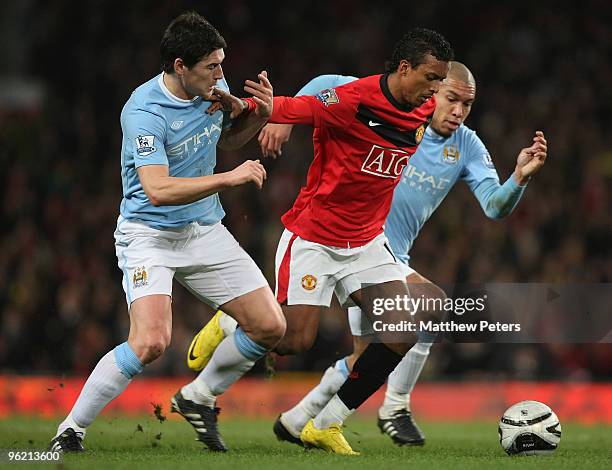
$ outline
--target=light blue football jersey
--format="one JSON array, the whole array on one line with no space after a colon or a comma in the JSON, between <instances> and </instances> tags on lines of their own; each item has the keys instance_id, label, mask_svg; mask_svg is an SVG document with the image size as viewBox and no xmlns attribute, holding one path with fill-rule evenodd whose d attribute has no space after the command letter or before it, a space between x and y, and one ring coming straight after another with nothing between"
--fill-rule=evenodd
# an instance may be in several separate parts
<instances>
[{"instance_id":1,"label":"light blue football jersey","mask_svg":"<svg viewBox=\"0 0 612 470\"><path fill-rule=\"evenodd\" d=\"M211 225L220 221L225 215L217 193L190 204L167 206L153 206L146 195L138 177L137 168L147 165L168 165L169 175L175 177L195 177L212 175L216 164L216 147L224 125L224 113L219 111L211 115L205 113L211 103L196 97L191 100L185 100L172 95L163 82L163 72L137 88L126 102L121 114L121 124L123 135L121 155L123 195L119 211L125 219L139 220L152 227L161 229L179 227L195 221L203 225ZM227 84L223 78L216 86L229 92ZM225 119L225 126L229 126L229 119Z\"/></svg>"},{"instance_id":2,"label":"light blue football jersey","mask_svg":"<svg viewBox=\"0 0 612 470\"><path fill-rule=\"evenodd\" d=\"M391 208L386 221L384 230L393 251L401 262L408 264L409 258L408 252L423 226L447 195L458 180L465 180L487 214L492 217L511 212L520 198L524 188L517 185L512 177L501 187L498 175L487 149L476 133L462 124L449 138L438 135L429 125L416 152L412 157L403 172L401 180L395 190ZM314 95L323 89L333 88L355 80L355 76L323 75L312 80L299 91L297 95ZM501 205L492 209L487 205L493 199Z\"/></svg>"},{"instance_id":3,"label":"light blue football jersey","mask_svg":"<svg viewBox=\"0 0 612 470\"><path fill-rule=\"evenodd\" d=\"M400 181L395 189L392 205L385 224L385 231L392 249L401 261L407 263L409 259L408 252L422 227L448 194L457 181L464 180L482 205L486 204L478 188L482 182L488 187L500 187L498 175L486 148L475 132L462 124L450 137L446 138L439 135L429 125L417 150L405 168Z\"/></svg>"}]
</instances>

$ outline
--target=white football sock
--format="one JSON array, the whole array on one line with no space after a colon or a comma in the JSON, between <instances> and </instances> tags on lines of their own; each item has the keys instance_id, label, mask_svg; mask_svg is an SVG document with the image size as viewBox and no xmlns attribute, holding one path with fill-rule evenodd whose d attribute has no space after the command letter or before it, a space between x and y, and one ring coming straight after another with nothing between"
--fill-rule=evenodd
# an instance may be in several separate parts
<instances>
[{"instance_id":1,"label":"white football sock","mask_svg":"<svg viewBox=\"0 0 612 470\"><path fill-rule=\"evenodd\" d=\"M391 374L388 379L388 383L383 404L379 411L379 417L382 419L389 419L393 413L399 410L404 409L410 410L410 395L415 385L427 359L432 343L418 342L411 348Z\"/></svg>"},{"instance_id":2,"label":"white football sock","mask_svg":"<svg viewBox=\"0 0 612 470\"><path fill-rule=\"evenodd\" d=\"M63 422L61 422L59 426L57 431L56 436L60 435L62 432L71 427L81 439L85 439L86 428L79 426L74 420L72 416L72 410L68 415Z\"/></svg>"},{"instance_id":3,"label":"white football sock","mask_svg":"<svg viewBox=\"0 0 612 470\"><path fill-rule=\"evenodd\" d=\"M124 391L134 376L142 370L142 366L126 342L119 346L102 357L87 380L80 394L69 415L59 426L56 436L60 434L69 427L73 427L75 431L85 433L85 428L90 425L105 406ZM118 365L117 361L117 350L121 351ZM124 358L128 354L128 359Z\"/></svg>"},{"instance_id":4,"label":"white football sock","mask_svg":"<svg viewBox=\"0 0 612 470\"><path fill-rule=\"evenodd\" d=\"M200 404L204 404L210 407L214 406L216 396L220 395L231 385L251 369L257 359L265 354L267 350L250 339L241 328L237 328L235 333L225 338L219 345L206 366L194 381L184 386L181 391L185 398Z\"/></svg>"},{"instance_id":5,"label":"white football sock","mask_svg":"<svg viewBox=\"0 0 612 470\"><path fill-rule=\"evenodd\" d=\"M181 393L185 399L192 401L199 404L203 404L212 408L215 404L217 398L213 395L208 386L203 380L199 380L201 373L199 374L193 382L187 384L181 388Z\"/></svg>"},{"instance_id":6,"label":"white football sock","mask_svg":"<svg viewBox=\"0 0 612 470\"><path fill-rule=\"evenodd\" d=\"M331 425L336 424L341 426L344 422L355 410L349 410L336 393L321 411L316 416L313 423L316 429L322 430L330 427Z\"/></svg>"},{"instance_id":7,"label":"white football sock","mask_svg":"<svg viewBox=\"0 0 612 470\"><path fill-rule=\"evenodd\" d=\"M313 418L317 415L336 393L346 380L349 372L346 366L345 358L337 361L333 367L329 367L325 372L319 384L315 387L295 406L281 415L281 420L283 424L294 437L299 437L301 431L309 419Z\"/></svg>"},{"instance_id":8,"label":"white football sock","mask_svg":"<svg viewBox=\"0 0 612 470\"><path fill-rule=\"evenodd\" d=\"M223 331L226 337L234 333L238 325L237 321L232 317L224 312L219 318L219 325Z\"/></svg>"}]
</instances>

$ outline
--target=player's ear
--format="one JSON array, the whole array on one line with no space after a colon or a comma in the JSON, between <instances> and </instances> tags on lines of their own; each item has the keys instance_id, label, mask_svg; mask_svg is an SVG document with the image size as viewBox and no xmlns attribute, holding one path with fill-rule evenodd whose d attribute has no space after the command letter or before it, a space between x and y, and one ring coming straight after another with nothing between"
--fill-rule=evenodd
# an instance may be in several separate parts
<instances>
[{"instance_id":1,"label":"player's ear","mask_svg":"<svg viewBox=\"0 0 612 470\"><path fill-rule=\"evenodd\" d=\"M176 58L174 62L174 71L177 75L181 75L183 74L186 67L186 66L181 58Z\"/></svg>"},{"instance_id":2,"label":"player's ear","mask_svg":"<svg viewBox=\"0 0 612 470\"><path fill-rule=\"evenodd\" d=\"M399 63L397 71L400 75L404 75L408 73L412 68L410 63L407 60L403 59Z\"/></svg>"}]
</instances>

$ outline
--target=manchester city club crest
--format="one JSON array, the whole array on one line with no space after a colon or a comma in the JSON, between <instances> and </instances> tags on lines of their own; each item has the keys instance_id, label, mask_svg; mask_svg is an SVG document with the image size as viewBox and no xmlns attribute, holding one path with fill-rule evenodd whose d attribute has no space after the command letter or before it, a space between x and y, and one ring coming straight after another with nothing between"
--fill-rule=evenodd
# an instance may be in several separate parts
<instances>
[{"instance_id":1,"label":"manchester city club crest","mask_svg":"<svg viewBox=\"0 0 612 470\"><path fill-rule=\"evenodd\" d=\"M136 288L144 286L148 284L148 277L147 272L144 266L140 267L137 267L134 272L133 277L133 287Z\"/></svg>"},{"instance_id":2,"label":"manchester city club crest","mask_svg":"<svg viewBox=\"0 0 612 470\"><path fill-rule=\"evenodd\" d=\"M443 160L447 163L451 164L455 164L459 161L460 153L458 148L456 145L452 145L446 146L445 144L443 151Z\"/></svg>"}]
</instances>

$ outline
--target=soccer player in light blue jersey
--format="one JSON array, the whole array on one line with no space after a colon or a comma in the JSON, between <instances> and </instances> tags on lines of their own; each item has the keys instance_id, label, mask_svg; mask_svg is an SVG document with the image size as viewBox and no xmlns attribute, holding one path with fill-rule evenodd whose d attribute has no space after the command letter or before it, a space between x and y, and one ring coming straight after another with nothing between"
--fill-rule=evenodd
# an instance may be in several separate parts
<instances>
[{"instance_id":1,"label":"soccer player in light blue jersey","mask_svg":"<svg viewBox=\"0 0 612 470\"><path fill-rule=\"evenodd\" d=\"M198 14L193 12L180 15L166 29L160 47L163 72L137 88L128 99L121 114L123 138L121 157L123 193L115 236L117 255L130 316L129 338L100 360L86 382L72 410L60 426L50 448L60 451L82 451L85 430L104 407L121 393L144 366L158 358L170 343L172 319L172 282L174 277L199 299L216 308L221 307L238 322L239 327L219 344L207 365L197 378L177 392L172 400L172 410L181 414L195 428L198 438L212 451L227 451L217 429L216 398L251 368L255 361L275 346L284 334L286 324L281 309L260 270L221 223L224 214L218 195L219 191L249 183L261 188L267 174L259 161L247 161L230 172L214 174L217 147L231 149L240 147L256 134L271 114L273 100L272 87L265 72L259 73L259 82L248 81L245 90L254 96L243 101L230 94L221 69L226 43L214 27Z\"/></svg>"},{"instance_id":2,"label":"soccer player in light blue jersey","mask_svg":"<svg viewBox=\"0 0 612 470\"><path fill-rule=\"evenodd\" d=\"M451 62L451 68L436 97L437 106L431 122L417 151L403 171L402 180L395 190L392 206L385 225L385 233L396 256L404 263L411 294L415 297L433 298L444 297L444 292L409 266L409 250L422 227L458 181L465 181L488 217L498 219L509 215L518 203L530 178L543 166L547 154L546 141L542 132L536 132L531 146L519 151L514 172L506 182L501 184L489 153L476 133L463 124L469 114L476 95L476 84L471 72L460 62ZM379 410L378 426L398 444L423 445L424 437L412 419L410 408L410 394L427 359L434 337L423 334L418 342L407 354L389 377L384 404ZM349 320L354 339L354 354L338 361L325 372L320 384L292 409L282 414L276 422L274 430L279 439L300 444L300 432L308 420L318 415L344 382L356 360L374 335L371 325L358 307L349 307ZM267 124L258 137L264 156L280 155L282 144L288 140L292 129L290 125ZM334 75L316 77L297 93L315 95L323 89L335 88L356 78Z\"/></svg>"}]
</instances>

